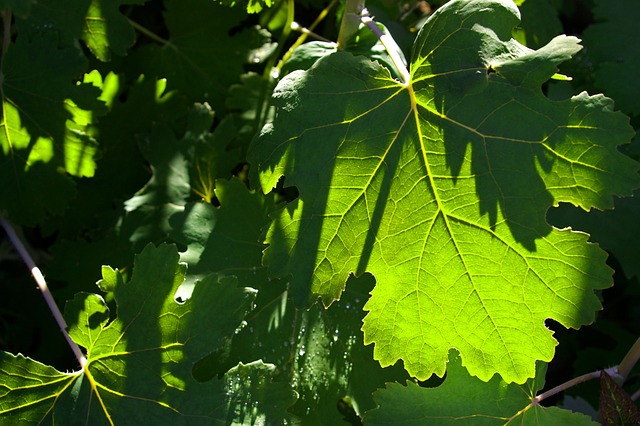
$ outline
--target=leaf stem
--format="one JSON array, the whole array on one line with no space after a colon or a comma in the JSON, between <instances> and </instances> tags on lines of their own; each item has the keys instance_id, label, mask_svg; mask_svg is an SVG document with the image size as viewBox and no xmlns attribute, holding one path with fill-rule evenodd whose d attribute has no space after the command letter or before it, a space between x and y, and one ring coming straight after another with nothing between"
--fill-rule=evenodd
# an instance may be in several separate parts
<instances>
[{"instance_id":1,"label":"leaf stem","mask_svg":"<svg viewBox=\"0 0 640 426\"><path fill-rule=\"evenodd\" d=\"M588 373L574 378L551 389L536 396L533 400L532 405L539 405L541 401L566 390L581 383L585 382L592 379L596 379L600 377L602 372L603 371L612 376L617 375L617 366L603 370L599 370Z\"/></svg>"},{"instance_id":2,"label":"leaf stem","mask_svg":"<svg viewBox=\"0 0 640 426\"><path fill-rule=\"evenodd\" d=\"M359 29L360 21L360 15L365 7L365 0L347 0L344 11L339 32L337 49L342 50L346 48L348 42Z\"/></svg>"},{"instance_id":3,"label":"leaf stem","mask_svg":"<svg viewBox=\"0 0 640 426\"><path fill-rule=\"evenodd\" d=\"M26 265L29 269L41 292L58 325L80 365L84 369L87 363L86 359L79 347L71 338L67 331L67 325L49 290L43 275L35 263L22 242L16 233L12 225L4 218L0 216L0 223L5 230L10 240Z\"/></svg>"},{"instance_id":4,"label":"leaf stem","mask_svg":"<svg viewBox=\"0 0 640 426\"><path fill-rule=\"evenodd\" d=\"M394 43L390 36L382 32L369 15L367 10L363 9L361 13L361 22L369 28L378 38L389 55L395 67L402 79L405 85L409 83L410 79L410 75L396 49L393 48Z\"/></svg>"},{"instance_id":5,"label":"leaf stem","mask_svg":"<svg viewBox=\"0 0 640 426\"><path fill-rule=\"evenodd\" d=\"M617 374L621 379L622 383L619 383L620 385L626 380L630 373L633 368L640 358L640 338L638 338L631 348L620 363L618 367Z\"/></svg>"}]
</instances>

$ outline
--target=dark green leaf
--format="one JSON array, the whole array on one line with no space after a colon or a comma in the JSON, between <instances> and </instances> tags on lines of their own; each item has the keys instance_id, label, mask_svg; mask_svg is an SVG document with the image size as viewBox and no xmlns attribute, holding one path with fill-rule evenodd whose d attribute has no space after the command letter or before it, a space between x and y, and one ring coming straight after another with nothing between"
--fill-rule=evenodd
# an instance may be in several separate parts
<instances>
[{"instance_id":1,"label":"dark green leaf","mask_svg":"<svg viewBox=\"0 0 640 426\"><path fill-rule=\"evenodd\" d=\"M146 0L117 0L113 1L95 0L37 0L28 20L20 23L20 28L32 33L54 30L60 35L61 44L72 45L76 39L82 39L94 55L101 61L110 61L112 52L124 56L135 41L135 33L129 21L119 10L125 5L142 5Z\"/></svg>"},{"instance_id":2,"label":"dark green leaf","mask_svg":"<svg viewBox=\"0 0 640 426\"><path fill-rule=\"evenodd\" d=\"M617 426L636 425L640 424L640 411L637 406L635 401L633 401L627 392L604 371L601 373L601 380L600 405L599 409L602 420L602 424L606 426Z\"/></svg>"},{"instance_id":3,"label":"dark green leaf","mask_svg":"<svg viewBox=\"0 0 640 426\"><path fill-rule=\"evenodd\" d=\"M6 209L13 222L32 225L39 223L49 214L62 214L76 191L71 176L90 177L94 175L97 142L84 132L86 125L81 119L76 120L82 109L91 110L101 108L96 99L99 93L90 85L74 85L73 80L82 76L86 62L78 48L72 47L58 49L55 38L50 35L35 37L32 41L22 37L7 52L2 61L4 79L0 88L2 107L0 126L2 130L0 138L0 179L3 183L0 195L0 209Z\"/></svg>"},{"instance_id":4,"label":"dark green leaf","mask_svg":"<svg viewBox=\"0 0 640 426\"><path fill-rule=\"evenodd\" d=\"M588 54L594 60L596 69L595 77L597 86L615 99L620 108L627 113L635 115L640 115L640 87L635 83L637 76L637 71L640 66L640 44L630 41L640 39L640 30L635 19L640 13L640 3L633 0L619 0L615 1L597 0L593 13L599 22L589 27L584 34L585 45L588 49Z\"/></svg>"}]
</instances>

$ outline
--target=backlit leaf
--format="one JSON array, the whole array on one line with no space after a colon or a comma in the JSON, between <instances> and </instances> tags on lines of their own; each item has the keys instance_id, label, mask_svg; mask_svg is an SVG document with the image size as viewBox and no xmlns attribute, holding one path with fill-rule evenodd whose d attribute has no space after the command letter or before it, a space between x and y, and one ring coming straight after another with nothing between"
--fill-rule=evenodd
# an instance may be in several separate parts
<instances>
[{"instance_id":1,"label":"backlit leaf","mask_svg":"<svg viewBox=\"0 0 640 426\"><path fill-rule=\"evenodd\" d=\"M186 266L178 263L178 252L174 246L162 245L156 248L150 245L137 257L131 280L123 284L116 274L106 271L102 284L103 288L115 288L115 297L118 308L117 317L111 322L109 311L103 299L95 294L80 293L66 305L65 314L71 337L87 351L88 364L83 370L72 373L62 373L24 357L2 353L0 422L17 421L21 424L89 424L93 425L146 424L211 424L217 422L242 423L259 415L256 407L267 403L271 406L260 412L284 416L284 409L293 402L293 394L286 383L271 383L273 367L260 362L234 367L223 378L201 383L196 382L191 373L191 365L203 356L220 347L234 332L250 309L255 293L253 289L239 287L235 278L211 275L197 284L191 299L182 304L175 303L174 294L184 278Z\"/></svg>"},{"instance_id":2,"label":"backlit leaf","mask_svg":"<svg viewBox=\"0 0 640 426\"><path fill-rule=\"evenodd\" d=\"M627 195L640 184L635 162L617 151L617 145L629 142L633 134L625 115L613 111L613 101L603 96L583 93L564 101L552 102L539 89L579 47L577 38L560 36L535 52L510 38L520 14L511 0L456 0L439 9L424 25L414 45L410 82L405 86L390 77L389 71L367 59L340 52L323 57L308 71L295 71L281 80L272 97L279 110L275 121L264 128L249 154L266 192L284 175L286 185L297 186L301 196L276 215L266 237L265 261L275 275L292 277L292 292L302 306L319 295L326 306L341 296L348 273L372 272L377 283L367 304L363 330L365 343L375 343L374 355L384 367L402 359L410 374L420 379L444 374L450 347L457 348L468 372L486 381L497 371L505 381L522 383L535 373L535 360L551 361L556 343L544 320L551 318L572 329L592 322L600 304L593 291L611 286L611 272L605 264L605 253L587 240L587 234L552 228L545 220L546 209L564 200L586 209L612 207L612 195ZM316 167L298 166L313 157Z\"/></svg>"}]
</instances>

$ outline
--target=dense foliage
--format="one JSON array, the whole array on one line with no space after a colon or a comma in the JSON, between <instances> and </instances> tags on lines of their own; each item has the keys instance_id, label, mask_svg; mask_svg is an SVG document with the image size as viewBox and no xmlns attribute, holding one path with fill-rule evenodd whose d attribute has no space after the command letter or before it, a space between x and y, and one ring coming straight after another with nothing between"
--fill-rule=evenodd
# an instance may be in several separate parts
<instances>
[{"instance_id":1,"label":"dense foliage","mask_svg":"<svg viewBox=\"0 0 640 426\"><path fill-rule=\"evenodd\" d=\"M0 0L3 22L1 69L0 211L9 228L15 228L46 277L66 320L68 334L87 357L75 359L8 239L2 243L0 266L4 295L0 308L0 424L397 424L637 424L640 414L635 404L638 379L630 371L640 355L638 316L632 308L638 299L638 177L640 109L634 77L640 57L634 0L481 0L421 1L223 0Z\"/></svg>"}]
</instances>

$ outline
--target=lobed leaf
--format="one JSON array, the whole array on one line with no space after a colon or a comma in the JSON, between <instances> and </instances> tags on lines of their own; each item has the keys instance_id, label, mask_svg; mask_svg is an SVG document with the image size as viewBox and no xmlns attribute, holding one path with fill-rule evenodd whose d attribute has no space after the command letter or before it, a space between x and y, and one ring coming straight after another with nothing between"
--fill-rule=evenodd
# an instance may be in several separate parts
<instances>
[{"instance_id":1,"label":"lobed leaf","mask_svg":"<svg viewBox=\"0 0 640 426\"><path fill-rule=\"evenodd\" d=\"M637 100L640 95L640 90L635 82L637 70L640 65L640 45L629 40L637 40L640 35L640 31L635 23L634 17L640 13L640 4L632 0L619 0L614 2L597 0L593 9L593 13L597 22L586 29L584 33L584 40L590 58L595 62L594 67L595 82L598 88L604 91L615 99L620 108L627 113L635 116L640 115L640 105Z\"/></svg>"},{"instance_id":2,"label":"lobed leaf","mask_svg":"<svg viewBox=\"0 0 640 426\"><path fill-rule=\"evenodd\" d=\"M513 2L505 0L454 0L438 10L424 25L414 45L410 83L402 86L379 64L341 52L322 57L309 71L293 71L277 85L272 99L279 110L273 124L266 125L249 154L266 192L286 175L286 184L298 187L301 196L277 213L267 233L264 260L275 276L291 275L291 291L302 306L319 295L326 306L341 296L348 274L371 272L378 282L364 308L368 312L363 325L365 343L375 343L374 357L385 367L401 359L410 374L420 379L444 374L449 348L457 348L470 373L486 381L497 372L506 381L522 383L534 374L535 360L551 361L556 343L544 323L549 317L572 329L592 322L600 304L593 291L611 286L611 272L604 262L606 255L582 233L551 228L544 219L548 208L564 200L586 209L612 207L612 195L628 195L638 185L637 164L617 151L617 145L627 143L633 134L626 117L614 111L611 99L583 94L556 103L545 97L539 87L556 72L556 66L580 49L577 38L560 36L539 50L530 50L510 37L520 15ZM317 163L315 168L298 167L311 157Z\"/></svg>"},{"instance_id":3,"label":"lobed leaf","mask_svg":"<svg viewBox=\"0 0 640 426\"><path fill-rule=\"evenodd\" d=\"M62 214L75 193L75 185L70 176L83 177L93 177L96 167L97 143L86 131L87 123L82 119L83 112L99 110L103 106L96 100L98 93L92 86L85 84L74 84L73 80L82 74L86 62L79 49L74 47L58 48L56 38L50 35L33 37L32 41L21 37L3 57L3 79L0 89L2 108L0 115L0 178L4 184L0 196L0 209L5 209L16 223L32 225L42 222L48 214Z\"/></svg>"},{"instance_id":4,"label":"lobed leaf","mask_svg":"<svg viewBox=\"0 0 640 426\"><path fill-rule=\"evenodd\" d=\"M174 246L162 245L156 248L150 245L137 256L131 280L125 284L117 271L106 268L101 288L114 289L118 310L116 319L110 321L109 310L101 296L81 292L66 305L65 314L71 337L87 350L87 364L82 371L67 375L23 357L3 354L0 383L4 383L0 409L0 421L20 420L26 424L30 423L111 425L118 424L210 424L214 422L238 422L258 416L255 406L269 402L271 408L261 412L284 417L284 409L293 402L293 395L285 383L271 383L273 367L260 362L231 369L223 379L200 383L193 378L191 370L192 363L222 345L238 326L250 308L255 295L255 290L238 287L235 278L212 275L199 282L189 300L181 304L175 303L174 294L184 278L185 265L178 263L178 252ZM247 377L251 377L257 382L252 384ZM242 390L252 390L251 396Z\"/></svg>"},{"instance_id":5,"label":"lobed leaf","mask_svg":"<svg viewBox=\"0 0 640 426\"><path fill-rule=\"evenodd\" d=\"M165 22L170 35L167 43L160 45L147 45L138 50L131 60L143 74L167 78L169 90L177 90L191 102L208 102L217 113L223 109L223 100L229 86L236 82L245 64L258 63L272 52L274 44L270 42L270 35L267 31L256 26L229 36L247 15L241 10L231 9L218 5L210 0L165 0ZM217 40L227 40L224 42L214 42Z\"/></svg>"},{"instance_id":6,"label":"lobed leaf","mask_svg":"<svg viewBox=\"0 0 640 426\"><path fill-rule=\"evenodd\" d=\"M76 39L82 39L91 52L101 61L110 61L113 53L124 56L135 41L136 35L130 21L119 10L125 5L141 5L148 0L121 0L113 1L91 0L39 0L33 7L28 19L19 23L20 28L31 34L54 30L59 34L61 43L72 46Z\"/></svg>"}]
</instances>

